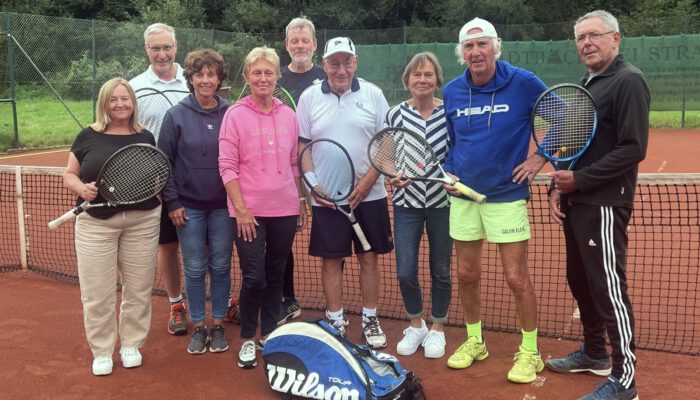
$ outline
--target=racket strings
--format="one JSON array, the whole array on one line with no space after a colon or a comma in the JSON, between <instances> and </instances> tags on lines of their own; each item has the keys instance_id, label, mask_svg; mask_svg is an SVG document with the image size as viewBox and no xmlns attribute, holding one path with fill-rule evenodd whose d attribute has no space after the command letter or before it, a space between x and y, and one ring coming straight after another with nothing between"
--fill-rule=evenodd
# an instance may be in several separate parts
<instances>
[{"instance_id":1,"label":"racket strings","mask_svg":"<svg viewBox=\"0 0 700 400\"><path fill-rule=\"evenodd\" d=\"M303 178L307 184L316 194L329 201L339 201L348 197L352 191L354 186L354 172L351 160L345 151L338 144L325 140L311 143L305 148L300 160L301 171Z\"/></svg>"},{"instance_id":2,"label":"racket strings","mask_svg":"<svg viewBox=\"0 0 700 400\"><path fill-rule=\"evenodd\" d=\"M408 177L424 177L430 175L434 171L437 164L433 151L431 151L430 146L425 140L415 135L402 130L383 130L374 141L370 149L370 155L373 165L381 172L386 175L394 177L402 173Z\"/></svg>"},{"instance_id":3,"label":"racket strings","mask_svg":"<svg viewBox=\"0 0 700 400\"><path fill-rule=\"evenodd\" d=\"M154 89L144 88L137 91L137 102L139 113L139 122L157 137L159 135L164 115L174 105L164 93Z\"/></svg>"},{"instance_id":4,"label":"racket strings","mask_svg":"<svg viewBox=\"0 0 700 400\"><path fill-rule=\"evenodd\" d=\"M161 191L167 182L169 174L169 162L161 152L150 146L133 146L117 153L110 159L97 183L99 192L106 201L115 204L131 204L143 201L155 195Z\"/></svg>"},{"instance_id":5,"label":"racket strings","mask_svg":"<svg viewBox=\"0 0 700 400\"><path fill-rule=\"evenodd\" d=\"M578 89L571 87L563 87L547 94L538 104L535 110L536 117L533 122L534 138L540 148L552 156L560 159L574 156L584 149L593 131L595 124L595 110L593 102L588 95Z\"/></svg>"}]
</instances>

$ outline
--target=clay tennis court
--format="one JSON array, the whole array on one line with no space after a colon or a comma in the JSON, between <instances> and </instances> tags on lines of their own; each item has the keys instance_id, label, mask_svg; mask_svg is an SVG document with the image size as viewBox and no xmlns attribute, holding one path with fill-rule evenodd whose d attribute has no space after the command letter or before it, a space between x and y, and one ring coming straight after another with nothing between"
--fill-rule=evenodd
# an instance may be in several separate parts
<instances>
[{"instance_id":1,"label":"clay tennis court","mask_svg":"<svg viewBox=\"0 0 700 400\"><path fill-rule=\"evenodd\" d=\"M168 307L167 297L154 296L153 326L148 341L143 349L144 363L140 368L128 370L121 368L116 354L114 373L106 377L94 377L90 372L91 358L83 330L79 288L74 285L19 271L0 273L0 303L2 307L0 356L0 398L51 399L118 398L145 399L197 398L279 399L267 386L260 356L258 368L251 370L241 370L235 364L240 343L237 325L226 325L231 349L225 353L190 356L185 350L189 337L172 337L165 330ZM519 400L574 399L594 389L602 379L589 376L558 375L545 370L533 384L518 385L507 382L506 373L512 364L512 354L519 342L521 335L489 331L485 333L491 357L465 370L455 371L447 368L446 359L426 360L420 351L412 356L400 358L404 367L415 372L423 381L429 399L515 399ZM676 399L696 398L695 382L700 368L700 357L645 350L638 351L637 388L641 399ZM700 172L700 161L697 150L700 139L700 131L652 131L647 159L642 164L640 172L652 173ZM36 155L16 154L0 157L0 164L63 166L67 158L65 149ZM543 357L564 355L578 347L577 342L544 337L539 344ZM406 321L383 318L382 323L389 340L388 352L393 353ZM692 337L686 339L694 342L698 331L694 327L700 316L696 308L694 321L657 321L660 328L682 328L689 324ZM321 287L317 282L308 284L304 281L296 286L304 306L320 308L320 304L304 301ZM450 327L446 331L448 355L464 338L464 328ZM356 314L350 317L349 338L358 342L360 336L360 321ZM652 293L634 293L630 295L666 297L669 291L678 290L682 282L678 282L679 287L662 288ZM320 317L323 313L304 310L303 318ZM395 280L392 270L384 270L384 282ZM493 301L494 294L482 293L483 305ZM458 306L453 300L450 315L460 314ZM545 295L540 301L540 307L551 307ZM46 206L49 214L56 215L63 211ZM345 297L356 297L351 285ZM693 257L697 272L697 246ZM530 260L535 272L537 261ZM34 249L42 243L29 243ZM635 311L651 313L652 309Z\"/></svg>"}]
</instances>

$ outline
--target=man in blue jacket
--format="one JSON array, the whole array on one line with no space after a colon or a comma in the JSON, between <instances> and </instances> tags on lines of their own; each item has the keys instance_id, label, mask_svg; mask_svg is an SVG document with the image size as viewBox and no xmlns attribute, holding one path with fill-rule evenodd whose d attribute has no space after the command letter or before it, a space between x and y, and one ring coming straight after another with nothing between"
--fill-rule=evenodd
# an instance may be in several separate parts
<instances>
[{"instance_id":1,"label":"man in blue jacket","mask_svg":"<svg viewBox=\"0 0 700 400\"><path fill-rule=\"evenodd\" d=\"M476 17L461 28L456 54L467 66L466 71L446 85L443 94L450 143L445 168L452 176L486 196L488 201L481 205L463 196L452 186L445 187L451 195L450 234L454 240L457 258L459 289L466 320L467 339L448 360L448 367L456 369L468 368L474 361L484 360L489 355L481 332L480 299L481 253L484 238L498 245L505 278L514 296L522 330L522 342L515 356L515 363L507 375L510 382L527 383L534 381L544 365L537 347L537 308L535 292L528 273L527 248L530 232L527 210L529 195L528 181L539 171L534 169L516 168L526 160L530 136L531 112L538 97L546 88L545 84L531 72L518 68L498 59L501 53L501 43L493 24Z\"/></svg>"}]
</instances>

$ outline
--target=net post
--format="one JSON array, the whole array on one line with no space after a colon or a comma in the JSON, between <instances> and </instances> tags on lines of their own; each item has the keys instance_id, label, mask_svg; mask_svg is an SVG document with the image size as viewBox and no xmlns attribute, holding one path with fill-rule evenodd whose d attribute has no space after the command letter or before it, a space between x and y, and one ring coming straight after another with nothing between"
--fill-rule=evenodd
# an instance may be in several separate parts
<instances>
[{"instance_id":1,"label":"net post","mask_svg":"<svg viewBox=\"0 0 700 400\"><path fill-rule=\"evenodd\" d=\"M17 209L20 252L20 261L22 269L25 273L28 269L27 254L27 240L23 198L22 177L22 170L21 166L15 166L15 173L16 199Z\"/></svg>"}]
</instances>

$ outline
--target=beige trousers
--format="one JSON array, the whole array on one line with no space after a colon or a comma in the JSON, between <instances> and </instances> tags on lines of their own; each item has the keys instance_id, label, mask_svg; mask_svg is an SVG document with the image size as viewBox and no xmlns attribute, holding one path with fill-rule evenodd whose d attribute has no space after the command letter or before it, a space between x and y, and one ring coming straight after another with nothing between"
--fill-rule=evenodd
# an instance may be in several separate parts
<instances>
[{"instance_id":1,"label":"beige trousers","mask_svg":"<svg viewBox=\"0 0 700 400\"><path fill-rule=\"evenodd\" d=\"M85 329L88 342L94 357L106 356L111 357L115 347L118 331L122 347L133 347L140 348L145 342L151 323L151 294L155 272L160 220L160 206L152 210L141 211L139 210L120 212L105 220L94 218L85 213L78 215L75 226L75 241ZM116 314L116 289L118 275L122 285L121 302L118 328Z\"/></svg>"}]
</instances>

